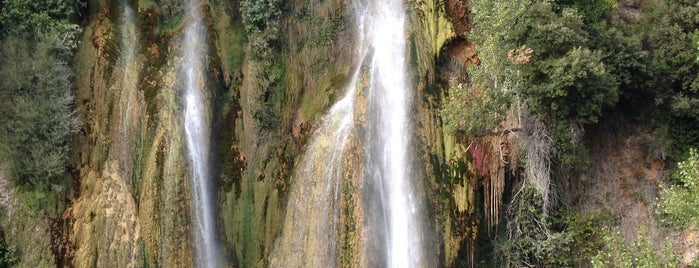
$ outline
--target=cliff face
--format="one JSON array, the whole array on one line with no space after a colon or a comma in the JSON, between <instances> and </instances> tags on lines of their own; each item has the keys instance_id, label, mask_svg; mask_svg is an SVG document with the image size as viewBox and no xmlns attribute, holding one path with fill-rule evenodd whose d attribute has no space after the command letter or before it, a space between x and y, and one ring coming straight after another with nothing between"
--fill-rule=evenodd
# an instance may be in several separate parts
<instances>
[{"instance_id":1,"label":"cliff face","mask_svg":"<svg viewBox=\"0 0 699 268\"><path fill-rule=\"evenodd\" d=\"M74 64L76 73L76 105L83 127L70 159L75 179L69 205L62 218L63 254L60 264L81 267L104 266L132 267L184 265L194 262L190 179L183 134L181 80L176 71L182 60L179 55L184 23L182 5L169 1L95 1L89 2L91 11ZM296 0L285 3L272 59L264 62L254 57L243 28L238 1L212 1L203 4L209 47L206 64L213 116L212 140L216 171L213 177L217 208L215 218L225 263L242 267L264 267L275 264L272 252L284 226L289 192L294 181L293 175L315 125L346 87L356 60L354 14L347 1L316 1ZM436 246L433 252L441 265L450 266L464 250L469 233L463 231L461 214L469 212L461 196L472 189L467 186L457 189L447 188L445 163L454 150L453 139L442 132L438 111L443 97L437 66L438 56L463 27L452 28L446 9L436 0L408 1L409 66L411 82L416 88L415 127L420 188L427 194L431 228L437 236L428 239ZM344 255L340 257L342 266L360 266L366 263L364 249L360 244L363 215L361 207L361 145L353 142L344 161L354 168L348 169L341 202L340 235ZM257 114L262 101L274 114L276 124L272 128L263 126ZM133 13L132 21L124 20L131 8ZM124 27L131 22L134 28Z\"/></svg>"},{"instance_id":2,"label":"cliff face","mask_svg":"<svg viewBox=\"0 0 699 268\"><path fill-rule=\"evenodd\" d=\"M227 267L282 267L286 265L365 267L380 261L379 245L367 243L368 208L373 205L366 195L366 147L364 137L368 131L368 62L358 62L355 2L342 0L290 0L276 6L281 15L274 18L279 31L267 40L265 56L259 56L259 42L246 31L240 1L208 0L200 4L208 45L203 66L211 120L212 193L217 242ZM22 246L20 266L129 267L194 266L196 244L191 175L184 125L184 79L178 71L186 63L182 56L187 22L185 5L175 0L92 0L74 62L77 115L83 125L70 154L68 173L74 181L64 204L60 202L53 211L63 211L62 215L30 215L7 182L0 165L0 202L4 206L1 235ZM476 263L480 239L496 233L516 174L525 168L518 165L527 139L538 138L512 132L522 127L522 115L508 114L495 135L478 137L471 142L445 133L439 112L450 88L468 82L467 67L480 64L474 46L466 37L473 24L468 0L407 0L406 4L407 75L414 99L411 115L414 175L411 179L425 196L429 231L420 237L432 262L425 266L462 267ZM672 236L690 264L697 256L695 232L667 232L654 221L652 202L666 173L662 156L640 153L653 145L634 134L618 135L602 131L584 144L593 151L589 171L568 176L559 187L580 214L608 213L619 219L630 240L641 225L648 226L651 237ZM336 160L343 166L332 205L317 201L327 190L317 184L327 159L314 158L313 170L303 174L305 154L310 150L331 150L338 145L326 135L313 145L313 137L330 107L342 98L357 69L356 99L352 108L354 129L349 133L343 153ZM333 250L310 231L325 230L325 207L335 208ZM317 263L318 258L326 261L332 253L335 263Z\"/></svg>"},{"instance_id":3,"label":"cliff face","mask_svg":"<svg viewBox=\"0 0 699 268\"><path fill-rule=\"evenodd\" d=\"M76 105L83 127L71 160L76 172L76 183L71 205L64 215L72 229L67 233L73 246L71 257L75 266L82 267L112 265L122 266L161 265L191 262L189 183L184 155L178 86L174 74L177 48L178 29L167 29L160 22L165 19L158 9L139 3L128 3L137 15L132 22L124 22L125 5L118 2L95 1L91 3L92 13L75 60L77 83ZM125 32L119 27L126 23L138 24L136 32ZM126 58L127 45L138 46L135 57ZM140 37L129 43L119 40L131 35Z\"/></svg>"},{"instance_id":4,"label":"cliff face","mask_svg":"<svg viewBox=\"0 0 699 268\"><path fill-rule=\"evenodd\" d=\"M205 24L206 50L202 49L204 78L194 83L204 85L211 120L210 151L213 216L222 263L234 267L334 266L351 267L381 266L386 258L382 230L366 230L383 223L376 219L384 199L366 196L380 192L370 181L368 155L381 153L367 148L369 132L381 124L372 121L371 79L373 63L358 56L357 5L373 1L245 0L90 0L88 15L82 23L83 35L73 62L76 111L82 128L74 140L66 176L72 179L69 192L57 183L48 191L31 191L13 185L0 160L0 267L4 256L17 255L18 267L96 267L195 266L197 238L193 174L186 135L185 56L188 22L186 3L196 3ZM670 229L656 220L658 195L671 176L666 140L676 126L630 118L625 111L585 128L571 125L571 141L590 153L579 168L555 162L555 145L542 123L517 102L495 129L479 132L477 137L452 136L445 131L440 110L450 94L469 82L467 67L481 63L468 32L474 27L469 0L406 0L407 75L413 101L409 112L411 163L410 177L424 197L429 231L416 232L427 253L427 267L464 267L491 261L493 255L519 254L504 242L535 241L518 250L536 248L545 242L555 255L563 251L571 264L585 266L605 240L610 227L618 225L623 242L651 237L657 250L665 236L674 243L674 251L683 255L682 265L689 266L699 257L696 231ZM334 160L323 157L340 145L331 134L317 135L327 114L351 85L356 71L353 129L346 135L343 150ZM561 236L565 249L550 240L520 236L501 241L512 228L525 230L512 213L522 213ZM612 16L623 16L624 25L636 29L633 20L646 17L646 6L635 1L618 1ZM252 24L245 10L244 3L269 3L270 17ZM516 204L519 183L529 179L538 194ZM331 161L343 167L334 174L334 192L325 187L325 169ZM652 94L642 97L631 96L627 103L651 102ZM252 26L263 32L262 40L245 26ZM653 72L643 71L641 80L651 79ZM36 204L55 200L47 209ZM526 205L534 209L523 212L516 211ZM456 119L473 120L458 114Z\"/></svg>"},{"instance_id":5,"label":"cliff face","mask_svg":"<svg viewBox=\"0 0 699 268\"><path fill-rule=\"evenodd\" d=\"M91 12L74 65L76 70L76 105L83 127L71 157L75 180L70 206L64 214L65 263L81 267L112 265L123 266L169 265L192 263L191 199L181 117L182 95L176 68L181 60L178 55L181 45L183 22L182 7L168 1L92 1L90 5ZM266 65L251 57L238 10L238 2L212 1L204 4L210 50L207 57L207 67L212 98L215 149L212 153L216 162L215 186L218 206L217 224L226 261L234 265L247 267L263 265L281 228L287 189L294 164L317 118L335 99L335 94L346 84L352 57L352 28L346 25L351 19L343 1L328 1L321 4L299 1L286 4L285 9L293 10L281 20L284 30L279 40L289 48L275 50L274 69L278 67L283 85L276 88L274 104L280 123L273 129L262 128L254 116ZM135 28L134 32L124 32L125 5L133 9ZM127 58L128 45L135 45L135 57ZM131 43L122 41L130 35L137 36Z\"/></svg>"}]
</instances>

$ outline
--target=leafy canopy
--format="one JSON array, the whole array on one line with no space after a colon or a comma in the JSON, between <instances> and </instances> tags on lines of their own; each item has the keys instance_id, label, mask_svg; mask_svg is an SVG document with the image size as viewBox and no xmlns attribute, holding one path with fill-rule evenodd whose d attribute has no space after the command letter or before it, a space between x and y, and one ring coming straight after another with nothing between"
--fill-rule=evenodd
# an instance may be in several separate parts
<instances>
[{"instance_id":1,"label":"leafy canopy","mask_svg":"<svg viewBox=\"0 0 699 268\"><path fill-rule=\"evenodd\" d=\"M1 3L0 18L0 29L2 29L2 34L15 35L27 35L34 36L40 33L46 33L52 31L58 32L62 38L75 39L79 29L78 25L71 22L77 15L77 11L79 7L85 7L86 3L82 0L6 0Z\"/></svg>"}]
</instances>

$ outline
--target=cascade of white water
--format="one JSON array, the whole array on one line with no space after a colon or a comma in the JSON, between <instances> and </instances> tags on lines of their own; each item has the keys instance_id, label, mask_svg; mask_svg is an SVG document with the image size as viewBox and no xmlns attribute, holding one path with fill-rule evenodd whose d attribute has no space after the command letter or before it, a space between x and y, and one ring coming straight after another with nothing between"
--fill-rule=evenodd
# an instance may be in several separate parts
<instances>
[{"instance_id":1,"label":"cascade of white water","mask_svg":"<svg viewBox=\"0 0 699 268\"><path fill-rule=\"evenodd\" d=\"M409 84L407 80L405 18L404 4L402 0L383 0L378 2L366 1L356 1L358 25L358 65L344 97L334 105L322 119L311 140L297 170L290 194L284 229L275 253L271 259L271 267L332 267L337 265L337 223L340 216L339 186L345 170L343 159L345 155L348 138L353 129L367 129L362 140L365 150L365 188L363 193L365 230L361 237L366 243L366 264L370 267L423 267L429 265L422 248L424 231L420 196L413 184L415 174L412 163L410 112L413 102ZM366 116L358 126L354 118L356 94L366 94L367 106L358 105ZM367 70L368 85L358 85L358 77ZM366 87L366 91L356 92L356 87ZM369 70L361 68L367 59Z\"/></svg>"},{"instance_id":2,"label":"cascade of white water","mask_svg":"<svg viewBox=\"0 0 699 268\"><path fill-rule=\"evenodd\" d=\"M328 112L323 116L310 141L294 176L295 180L290 192L285 224L276 253L273 257L272 267L332 267L337 265L337 247L338 223L340 208L340 183L343 179L344 157L349 137L354 125L354 113L355 91L360 73L360 66L357 66L346 89L344 97L332 106ZM362 63L367 51L361 44L358 49L358 62ZM364 45L362 29L357 42Z\"/></svg>"},{"instance_id":3,"label":"cascade of white water","mask_svg":"<svg viewBox=\"0 0 699 268\"><path fill-rule=\"evenodd\" d=\"M187 0L187 25L184 33L183 48L184 53L181 65L181 74L184 78L184 124L191 174L191 181L196 243L196 263L198 267L216 267L220 265L216 237L215 223L213 218L212 191L210 187L211 174L210 163L211 112L206 90L204 57L208 52L206 41L206 29L200 9L202 8L199 0Z\"/></svg>"},{"instance_id":4,"label":"cascade of white water","mask_svg":"<svg viewBox=\"0 0 699 268\"><path fill-rule=\"evenodd\" d=\"M368 180L374 185L379 196L382 211L374 215L383 219L370 221L376 223L383 223L373 227L380 230L383 226L383 245L385 250L383 260L386 267L421 267L424 259L421 238L423 231L421 225L423 221L417 192L413 184L415 180L411 157L412 153L411 139L412 131L409 119L412 102L412 94L407 79L405 21L404 1L400 0L383 0L367 4L369 39L374 52L371 60L370 81L368 96L369 127L365 142L367 153Z\"/></svg>"}]
</instances>

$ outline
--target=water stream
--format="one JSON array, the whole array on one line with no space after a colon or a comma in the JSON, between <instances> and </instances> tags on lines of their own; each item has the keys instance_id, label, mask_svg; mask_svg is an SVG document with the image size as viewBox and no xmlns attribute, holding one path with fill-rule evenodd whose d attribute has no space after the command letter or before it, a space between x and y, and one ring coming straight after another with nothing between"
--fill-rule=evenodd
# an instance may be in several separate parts
<instances>
[{"instance_id":1,"label":"water stream","mask_svg":"<svg viewBox=\"0 0 699 268\"><path fill-rule=\"evenodd\" d=\"M290 194L284 229L275 253L271 259L272 267L332 267L338 265L337 243L340 202L339 193L344 171L350 167L343 167L348 139L354 129L365 129L363 137L359 137L364 145L364 156L365 174L363 179L364 231L360 237L365 243L366 256L364 265L371 267L424 267L429 265L422 248L425 229L421 196L413 184L419 182L412 166L412 128L410 122L413 100L411 90L412 86L407 81L406 51L405 4L402 0L383 0L378 2L368 1L359 1L355 3L358 33L357 42L358 59L355 72L346 90L346 95L334 105L322 119L315 131L297 170ZM366 121L355 119L355 104L358 100L357 94L367 94L360 97L366 100ZM367 90L356 91L358 87ZM358 77L364 82L358 83ZM361 67L368 63L368 68Z\"/></svg>"},{"instance_id":2,"label":"water stream","mask_svg":"<svg viewBox=\"0 0 699 268\"><path fill-rule=\"evenodd\" d=\"M212 203L213 194L210 184L212 174L210 162L211 148L211 112L206 90L204 57L208 52L206 40L206 29L201 12L202 6L199 0L187 0L187 13L183 44L184 53L180 69L184 82L184 124L191 174L191 180L196 248L196 263L198 267L216 267L220 265Z\"/></svg>"},{"instance_id":3,"label":"water stream","mask_svg":"<svg viewBox=\"0 0 699 268\"><path fill-rule=\"evenodd\" d=\"M120 20L119 32L121 39L120 47L121 51L120 56L120 65L123 71L121 85L120 109L122 109L123 123L120 130L120 141L118 145L119 172L125 183L129 183L132 176L132 169L133 153L132 144L133 140L134 124L138 121L133 119L133 108L134 102L137 102L138 70L137 62L138 44L138 30L136 22L136 16L132 7L125 1L121 1L121 6L123 14ZM128 234L130 243L130 267L138 267L137 258L139 247L136 233L137 223L130 221L128 222L130 231Z\"/></svg>"},{"instance_id":4,"label":"water stream","mask_svg":"<svg viewBox=\"0 0 699 268\"><path fill-rule=\"evenodd\" d=\"M123 14L121 20L119 29L121 37L121 44L120 63L123 69L122 80L122 93L124 97L120 98L124 107L124 118L121 133L122 159L130 159L130 142L128 139L131 133L131 122L132 104L136 95L138 80L138 73L136 57L138 50L138 32L135 13L133 9L126 1L122 1L122 10ZM127 165L124 170L131 170Z\"/></svg>"},{"instance_id":5,"label":"water stream","mask_svg":"<svg viewBox=\"0 0 699 268\"><path fill-rule=\"evenodd\" d=\"M424 257L422 247L423 226L424 218L421 207L422 202L414 184L418 182L412 164L412 129L410 119L413 101L410 85L407 80L406 51L405 4L403 0L382 0L368 3L367 7L369 36L373 54L371 65L368 95L368 111L369 123L365 143L367 176L365 181L368 193L367 226L368 237L378 237L383 240L372 243L383 248L383 255L374 258L382 263L369 264L390 267L423 267ZM375 250L368 246L368 251Z\"/></svg>"},{"instance_id":6,"label":"water stream","mask_svg":"<svg viewBox=\"0 0 699 268\"><path fill-rule=\"evenodd\" d=\"M285 224L277 250L272 258L271 267L332 267L337 266L337 257L338 223L340 211L340 184L343 178L344 156L350 134L354 126L354 108L356 89L361 67L357 65L346 88L344 97L332 106L328 112L323 116L310 141L294 176L295 180L291 189L286 216ZM358 62L362 62L366 55L366 49L362 45L357 49L358 57ZM363 31L360 31L358 43L363 44Z\"/></svg>"}]
</instances>

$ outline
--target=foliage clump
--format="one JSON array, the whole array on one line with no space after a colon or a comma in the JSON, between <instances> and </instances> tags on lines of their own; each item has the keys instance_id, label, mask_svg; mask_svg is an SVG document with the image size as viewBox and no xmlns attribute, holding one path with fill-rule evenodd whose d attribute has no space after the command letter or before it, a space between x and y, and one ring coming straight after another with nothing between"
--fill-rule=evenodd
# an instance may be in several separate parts
<instances>
[{"instance_id":1,"label":"foliage clump","mask_svg":"<svg viewBox=\"0 0 699 268\"><path fill-rule=\"evenodd\" d=\"M281 0L246 0L241 2L240 9L243 24L248 41L248 50L258 69L256 75L257 89L253 113L253 117L261 129L269 131L277 128L280 120L279 116L282 91L283 66L278 56L279 52L279 33L281 25L282 5Z\"/></svg>"},{"instance_id":2,"label":"foliage clump","mask_svg":"<svg viewBox=\"0 0 699 268\"><path fill-rule=\"evenodd\" d=\"M585 151L578 145L581 126L597 123L605 110L616 105L620 94L620 79L616 74L615 65L592 37L598 33L586 25L586 16L576 9L578 1L571 3L559 3L555 1L473 1L473 10L477 26L471 36L477 46L482 65L473 67L469 71L471 78L469 89L463 90L451 90L442 112L447 130L460 134L471 135L490 131L496 127L509 108L525 105L531 108L537 118L543 121L556 144L559 162L573 166L584 163ZM598 12L609 9L607 1L595 1L596 5L585 4L586 12Z\"/></svg>"},{"instance_id":3,"label":"foliage clump","mask_svg":"<svg viewBox=\"0 0 699 268\"><path fill-rule=\"evenodd\" d=\"M699 145L699 92L699 63L697 55L699 36L699 7L695 1L673 0L658 1L638 6L639 16L627 15L626 7L618 7L616 1L604 0L489 1L473 0L473 10L476 26L469 37L476 44L481 64L468 70L471 80L468 90L451 90L442 112L447 130L453 133L469 135L491 131L498 123L508 109L525 102L546 125L558 149L557 162L569 166L585 166L586 150L577 142L586 127L596 124L610 114L621 115L633 120L643 116L652 117L662 124L674 125L671 134L676 153L684 151L683 145Z\"/></svg>"},{"instance_id":4,"label":"foliage clump","mask_svg":"<svg viewBox=\"0 0 699 268\"><path fill-rule=\"evenodd\" d=\"M71 135L77 131L78 124L72 109L73 105L72 84L71 85L72 72L66 61L61 59L60 55L65 48L58 36L54 34L43 35L37 44L29 44L26 40L14 37L4 39L5 45L0 50L0 56L5 62L0 68L0 74L3 78L0 82L0 116L4 119L0 126L1 149L5 160L11 160L10 170L17 184L33 189L39 188L46 189L54 185L64 172Z\"/></svg>"},{"instance_id":5,"label":"foliage clump","mask_svg":"<svg viewBox=\"0 0 699 268\"><path fill-rule=\"evenodd\" d=\"M0 39L4 44L0 50L0 58L3 62L0 68L0 119L0 156L15 183L30 191L50 191L63 189L65 182L63 178L71 137L78 129L78 123L73 110L72 78L73 74L69 64L78 43L79 26L71 22L77 19L77 11L86 4L82 1L40 1L12 0L3 2L0 14Z\"/></svg>"},{"instance_id":6,"label":"foliage clump","mask_svg":"<svg viewBox=\"0 0 699 268\"><path fill-rule=\"evenodd\" d=\"M627 242L621 235L617 227L612 229L606 230L602 238L604 247L598 251L592 258L590 264L595 268L617 267L621 268L644 267L664 267L668 268L673 267L680 267L680 262L667 240L663 247L659 250L653 245L652 241L647 235L645 231L641 230L640 234L636 236L635 241L631 243Z\"/></svg>"},{"instance_id":7,"label":"foliage clump","mask_svg":"<svg viewBox=\"0 0 699 268\"><path fill-rule=\"evenodd\" d=\"M17 256L17 250L16 246L12 245L8 245L5 240L4 235L0 231L0 267L12 267L17 264L19 260Z\"/></svg>"},{"instance_id":8,"label":"foliage clump","mask_svg":"<svg viewBox=\"0 0 699 268\"><path fill-rule=\"evenodd\" d=\"M673 177L679 184L663 189L658 199L658 213L662 222L675 226L685 228L695 228L699 227L699 152L695 149L690 149L688 159L679 163Z\"/></svg>"},{"instance_id":9,"label":"foliage clump","mask_svg":"<svg viewBox=\"0 0 699 268\"><path fill-rule=\"evenodd\" d=\"M458 84L449 90L448 100L442 109L442 118L444 121L446 130L452 133L456 133L468 136L478 136L489 131L501 118L501 114L497 112L502 108L489 98L498 96L484 94L476 89L464 84Z\"/></svg>"},{"instance_id":10,"label":"foliage clump","mask_svg":"<svg viewBox=\"0 0 699 268\"><path fill-rule=\"evenodd\" d=\"M548 214L542 208L542 199L537 190L526 182L517 192L508 209L508 213L505 237L500 237L498 252L501 265L509 267L572 267L584 261L601 247L600 233L598 229L597 220L591 216L583 216L562 210L556 213Z\"/></svg>"},{"instance_id":11,"label":"foliage clump","mask_svg":"<svg viewBox=\"0 0 699 268\"><path fill-rule=\"evenodd\" d=\"M241 2L240 8L242 20L250 45L253 49L252 54L258 59L263 60L268 59L273 56L270 43L277 40L280 28L281 10L281 0L247 0Z\"/></svg>"},{"instance_id":12,"label":"foliage clump","mask_svg":"<svg viewBox=\"0 0 699 268\"><path fill-rule=\"evenodd\" d=\"M0 29L2 29L3 34L22 35L28 34L32 35L44 32L52 31L56 31L64 35L72 35L71 38L74 38L79 29L78 25L71 22L78 16L78 11L86 6L86 2L81 0L66 0L62 1L50 0L6 0L2 2L0 14Z\"/></svg>"}]
</instances>

